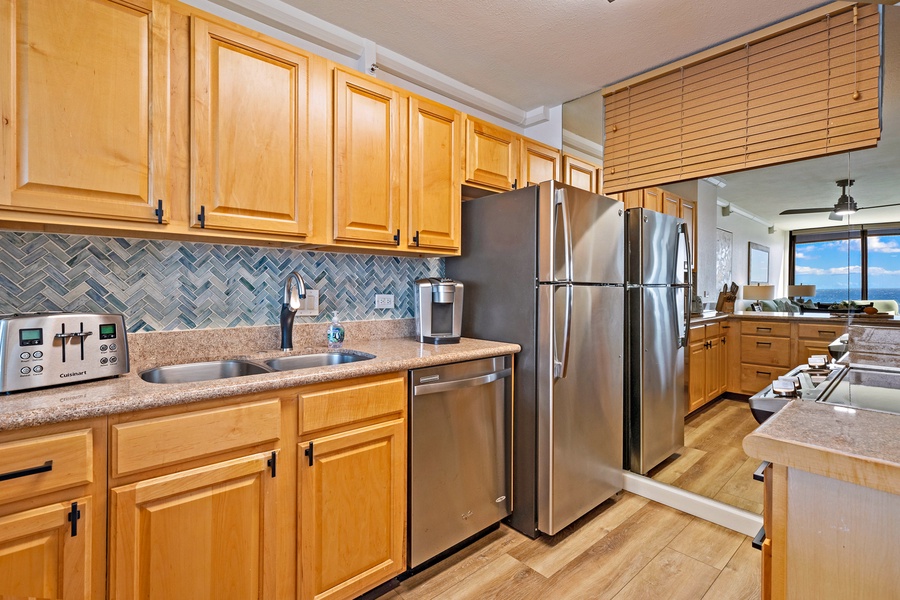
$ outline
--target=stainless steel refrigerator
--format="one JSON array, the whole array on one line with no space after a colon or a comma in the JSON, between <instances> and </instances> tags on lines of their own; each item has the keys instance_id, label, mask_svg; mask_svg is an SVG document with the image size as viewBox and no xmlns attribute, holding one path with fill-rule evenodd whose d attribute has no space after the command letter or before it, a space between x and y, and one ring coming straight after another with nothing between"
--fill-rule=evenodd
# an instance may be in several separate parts
<instances>
[{"instance_id":1,"label":"stainless steel refrigerator","mask_svg":"<svg viewBox=\"0 0 900 600\"><path fill-rule=\"evenodd\" d=\"M681 219L640 208L626 210L626 433L628 444L626 468L643 475L684 446L684 417L686 396L684 369L684 355L689 325L691 254L688 229Z\"/></svg>"},{"instance_id":2,"label":"stainless steel refrigerator","mask_svg":"<svg viewBox=\"0 0 900 600\"><path fill-rule=\"evenodd\" d=\"M534 538L541 532L553 535L621 489L623 458L624 252L624 205L614 200L554 182L464 202L462 210L462 256L446 260L446 274L467 286L462 332L465 336L519 343L523 350L515 357L513 445L513 509L509 525Z\"/></svg>"}]
</instances>

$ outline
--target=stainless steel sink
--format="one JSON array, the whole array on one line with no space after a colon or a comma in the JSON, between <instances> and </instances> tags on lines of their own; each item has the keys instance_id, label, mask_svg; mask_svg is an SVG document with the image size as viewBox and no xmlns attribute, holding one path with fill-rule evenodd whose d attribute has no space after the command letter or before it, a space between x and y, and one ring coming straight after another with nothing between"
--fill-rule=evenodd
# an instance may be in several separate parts
<instances>
[{"instance_id":1,"label":"stainless steel sink","mask_svg":"<svg viewBox=\"0 0 900 600\"><path fill-rule=\"evenodd\" d=\"M334 352L288 356L266 360L265 364L272 369L276 371L283 371L299 369L321 367L368 360L376 357L374 355L366 354L354 354Z\"/></svg>"},{"instance_id":2,"label":"stainless steel sink","mask_svg":"<svg viewBox=\"0 0 900 600\"><path fill-rule=\"evenodd\" d=\"M267 373L272 372L269 368L253 362L241 360L223 360L216 361L181 364L154 368L140 373L140 377L147 382L164 384L196 382L214 380Z\"/></svg>"}]
</instances>

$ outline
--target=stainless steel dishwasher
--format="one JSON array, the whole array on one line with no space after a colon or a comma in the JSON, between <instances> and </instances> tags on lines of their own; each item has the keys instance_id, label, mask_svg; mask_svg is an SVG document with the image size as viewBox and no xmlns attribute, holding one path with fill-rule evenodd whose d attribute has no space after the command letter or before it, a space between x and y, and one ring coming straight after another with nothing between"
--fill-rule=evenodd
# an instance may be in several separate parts
<instances>
[{"instance_id":1,"label":"stainless steel dishwasher","mask_svg":"<svg viewBox=\"0 0 900 600\"><path fill-rule=\"evenodd\" d=\"M409 567L414 568L508 516L512 508L510 467L511 429L511 355L413 370L410 377L409 536Z\"/></svg>"}]
</instances>

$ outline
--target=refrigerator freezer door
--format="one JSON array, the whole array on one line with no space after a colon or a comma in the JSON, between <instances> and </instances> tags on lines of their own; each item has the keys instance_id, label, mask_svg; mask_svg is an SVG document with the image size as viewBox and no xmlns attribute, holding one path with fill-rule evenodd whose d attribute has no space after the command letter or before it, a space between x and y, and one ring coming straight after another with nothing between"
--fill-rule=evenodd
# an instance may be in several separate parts
<instances>
[{"instance_id":1,"label":"refrigerator freezer door","mask_svg":"<svg viewBox=\"0 0 900 600\"><path fill-rule=\"evenodd\" d=\"M608 283L615 284L624 282L624 204L612 199L551 181L540 184L539 207L539 280L545 282Z\"/></svg>"},{"instance_id":2,"label":"refrigerator freezer door","mask_svg":"<svg viewBox=\"0 0 900 600\"><path fill-rule=\"evenodd\" d=\"M627 227L630 241L626 258L629 283L647 285L684 284L686 271L685 265L686 253L678 225L683 221L671 216L640 208L635 208L628 211Z\"/></svg>"},{"instance_id":3,"label":"refrigerator freezer door","mask_svg":"<svg viewBox=\"0 0 900 600\"><path fill-rule=\"evenodd\" d=\"M633 471L644 474L684 446L684 412L686 395L684 373L684 349L679 343L685 294L684 289L673 287L645 287L628 289L631 314L640 316L639 320L632 321L630 329L630 385L632 389L630 396L630 466Z\"/></svg>"},{"instance_id":4,"label":"refrigerator freezer door","mask_svg":"<svg viewBox=\"0 0 900 600\"><path fill-rule=\"evenodd\" d=\"M622 488L623 353L624 349L622 310L625 290L621 287L593 286L540 285L538 293L539 313L538 328L538 529L551 536L608 498ZM572 304L565 377L554 366L554 359L565 357L564 336L569 292Z\"/></svg>"}]
</instances>

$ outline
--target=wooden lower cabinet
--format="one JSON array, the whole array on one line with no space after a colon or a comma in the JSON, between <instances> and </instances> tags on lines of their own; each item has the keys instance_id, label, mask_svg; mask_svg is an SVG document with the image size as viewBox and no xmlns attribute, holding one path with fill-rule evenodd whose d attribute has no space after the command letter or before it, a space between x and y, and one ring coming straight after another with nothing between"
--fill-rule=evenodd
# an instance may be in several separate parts
<instances>
[{"instance_id":1,"label":"wooden lower cabinet","mask_svg":"<svg viewBox=\"0 0 900 600\"><path fill-rule=\"evenodd\" d=\"M92 597L91 574L91 545L93 538L92 505L90 497L82 497L0 517L0 597L47 598L66 600L80 600ZM78 511L74 529L72 522L73 511Z\"/></svg>"},{"instance_id":2,"label":"wooden lower cabinet","mask_svg":"<svg viewBox=\"0 0 900 600\"><path fill-rule=\"evenodd\" d=\"M720 322L707 324L695 325L690 328L687 365L688 389L688 403L686 409L686 414L695 410L715 399L725 392L727 388L727 371L725 367L726 357L725 353L726 337L722 330Z\"/></svg>"},{"instance_id":3,"label":"wooden lower cabinet","mask_svg":"<svg viewBox=\"0 0 900 600\"><path fill-rule=\"evenodd\" d=\"M353 598L405 570L404 546L406 509L406 421L401 418L324 437L318 437L301 445L298 453L300 534L299 562L300 570L300 598L304 600Z\"/></svg>"},{"instance_id":4,"label":"wooden lower cabinet","mask_svg":"<svg viewBox=\"0 0 900 600\"><path fill-rule=\"evenodd\" d=\"M113 488L110 493L110 598L119 599L137 598L166 600L174 598L215 599L267 599L275 597L275 533L277 528L275 483L271 462L273 453L261 453Z\"/></svg>"}]
</instances>

